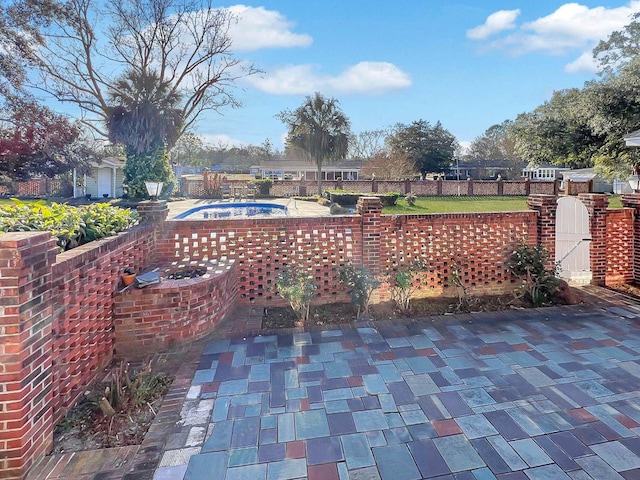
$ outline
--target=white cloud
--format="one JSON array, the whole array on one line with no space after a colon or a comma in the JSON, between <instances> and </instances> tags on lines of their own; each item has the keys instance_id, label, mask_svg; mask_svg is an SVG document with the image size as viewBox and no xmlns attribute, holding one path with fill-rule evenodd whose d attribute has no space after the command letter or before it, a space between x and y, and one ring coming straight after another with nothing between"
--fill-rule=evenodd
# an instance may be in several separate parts
<instances>
[{"instance_id":1,"label":"white cloud","mask_svg":"<svg viewBox=\"0 0 640 480\"><path fill-rule=\"evenodd\" d=\"M291 31L295 24L287 20L285 16L275 10L268 10L263 7L251 7L243 5L235 5L227 9L238 17L238 22L231 27L229 34L233 42L232 47L234 51L253 51L265 48L280 48L307 47L311 45L313 41L312 37L306 34L298 34Z\"/></svg>"},{"instance_id":2,"label":"white cloud","mask_svg":"<svg viewBox=\"0 0 640 480\"><path fill-rule=\"evenodd\" d=\"M563 55L578 52L579 57L564 68L568 72L594 71L595 65L592 61L589 65L587 57L600 40L606 39L613 31L621 29L630 22L630 16L640 9L640 0L631 0L624 6L613 8L608 8L600 6L591 8L578 3L567 3L562 5L549 15L522 24L515 32L490 42L486 46L493 49L503 50L512 55L520 55L533 52L539 52L550 55ZM488 37L476 36L471 38L482 41Z\"/></svg>"},{"instance_id":3,"label":"white cloud","mask_svg":"<svg viewBox=\"0 0 640 480\"><path fill-rule=\"evenodd\" d=\"M260 78L255 76L245 79L254 87L266 93L277 95L292 95L311 94L316 91L328 94L377 94L409 87L412 83L410 76L391 63L385 62L361 62L347 68L338 75L334 76L318 73L316 66L307 64L287 66L272 71Z\"/></svg>"},{"instance_id":4,"label":"white cloud","mask_svg":"<svg viewBox=\"0 0 640 480\"><path fill-rule=\"evenodd\" d=\"M246 146L246 142L233 138L225 134L218 134L200 133L199 135L205 143L211 145L215 147L220 147L224 146L228 148L235 147L239 147Z\"/></svg>"},{"instance_id":5,"label":"white cloud","mask_svg":"<svg viewBox=\"0 0 640 480\"><path fill-rule=\"evenodd\" d=\"M482 40L506 30L511 30L515 29L515 20L520 14L520 9L514 10L500 10L488 16L484 24L474 28L467 30L467 38L475 40Z\"/></svg>"},{"instance_id":6,"label":"white cloud","mask_svg":"<svg viewBox=\"0 0 640 480\"><path fill-rule=\"evenodd\" d=\"M598 66L592 55L591 50L583 53L575 60L566 65L564 69L567 73L596 73L598 70Z\"/></svg>"}]
</instances>

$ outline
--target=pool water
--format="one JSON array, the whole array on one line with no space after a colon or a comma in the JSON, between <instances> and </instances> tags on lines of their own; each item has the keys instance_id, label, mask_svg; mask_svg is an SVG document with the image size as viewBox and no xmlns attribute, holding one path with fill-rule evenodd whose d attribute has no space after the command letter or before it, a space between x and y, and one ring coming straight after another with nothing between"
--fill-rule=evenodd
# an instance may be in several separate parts
<instances>
[{"instance_id":1,"label":"pool water","mask_svg":"<svg viewBox=\"0 0 640 480\"><path fill-rule=\"evenodd\" d=\"M289 215L286 206L274 204L250 202L248 203L229 203L211 204L195 207L176 216L175 219L228 219L258 217L283 217Z\"/></svg>"}]
</instances>

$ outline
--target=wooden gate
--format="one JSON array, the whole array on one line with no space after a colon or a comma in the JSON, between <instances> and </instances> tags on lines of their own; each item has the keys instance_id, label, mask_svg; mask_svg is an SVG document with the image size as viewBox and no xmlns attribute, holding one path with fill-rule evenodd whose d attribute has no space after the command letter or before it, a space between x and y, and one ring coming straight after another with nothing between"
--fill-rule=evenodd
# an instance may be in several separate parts
<instances>
[{"instance_id":1,"label":"wooden gate","mask_svg":"<svg viewBox=\"0 0 640 480\"><path fill-rule=\"evenodd\" d=\"M590 255L590 245L591 239L588 210L580 200L575 197L566 196L559 199L556 220L556 238L555 255L556 263L560 265L560 276L565 279L580 284L588 284L591 280Z\"/></svg>"}]
</instances>

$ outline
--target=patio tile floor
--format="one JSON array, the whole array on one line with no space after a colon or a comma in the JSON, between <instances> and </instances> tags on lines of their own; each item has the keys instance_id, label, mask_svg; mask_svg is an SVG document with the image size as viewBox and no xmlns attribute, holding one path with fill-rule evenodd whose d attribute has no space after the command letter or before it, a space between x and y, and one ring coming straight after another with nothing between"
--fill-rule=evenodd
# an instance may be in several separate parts
<instances>
[{"instance_id":1,"label":"patio tile floor","mask_svg":"<svg viewBox=\"0 0 640 480\"><path fill-rule=\"evenodd\" d=\"M209 341L194 344L143 445L112 453L119 458L129 451L125 463L116 465L94 451L48 457L29 474L29 480L63 478L89 480L287 480L371 480L424 478L441 480L494 479L502 480L640 478L640 310L637 303L603 289L589 287L600 303L591 309L581 306L456 316L441 322L423 321L370 323L303 332L259 332L261 310L252 307L237 311L232 321L222 324Z\"/></svg>"},{"instance_id":2,"label":"patio tile floor","mask_svg":"<svg viewBox=\"0 0 640 480\"><path fill-rule=\"evenodd\" d=\"M235 479L295 480L300 479L472 479L636 478L640 460L640 318L618 304L615 309L567 307L512 313L456 322L399 324L394 322L340 327L328 330L213 340L206 345L183 409L182 424L208 431L197 446L192 443L200 437L179 430L168 440L164 455L171 455L171 448L190 452L182 466L173 464L157 468L154 480L168 478L169 472L178 480Z\"/></svg>"}]
</instances>

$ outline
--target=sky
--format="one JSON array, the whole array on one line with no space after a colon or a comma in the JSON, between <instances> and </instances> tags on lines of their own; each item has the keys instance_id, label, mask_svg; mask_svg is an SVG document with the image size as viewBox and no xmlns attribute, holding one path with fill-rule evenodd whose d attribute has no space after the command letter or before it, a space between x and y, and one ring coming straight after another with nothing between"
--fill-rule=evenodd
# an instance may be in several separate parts
<instances>
[{"instance_id":1,"label":"sky","mask_svg":"<svg viewBox=\"0 0 640 480\"><path fill-rule=\"evenodd\" d=\"M231 32L233 53L239 59L252 63L263 73L241 79L234 93L244 106L239 109L226 108L219 113L209 113L198 122L197 131L210 143L231 145L260 145L268 138L276 149L283 149L286 127L276 116L281 110L298 108L314 91L338 99L340 107L350 120L353 133L384 128L399 123L407 124L422 119L434 124L439 121L465 146L491 126L532 110L550 98L553 91L583 86L584 82L598 77L590 52L598 42L629 23L631 14L640 10L640 1L605 0L570 3L548 0L523 1L491 0L280 0L261 2L248 0L241 4L219 5L233 11L240 20Z\"/></svg>"}]
</instances>

